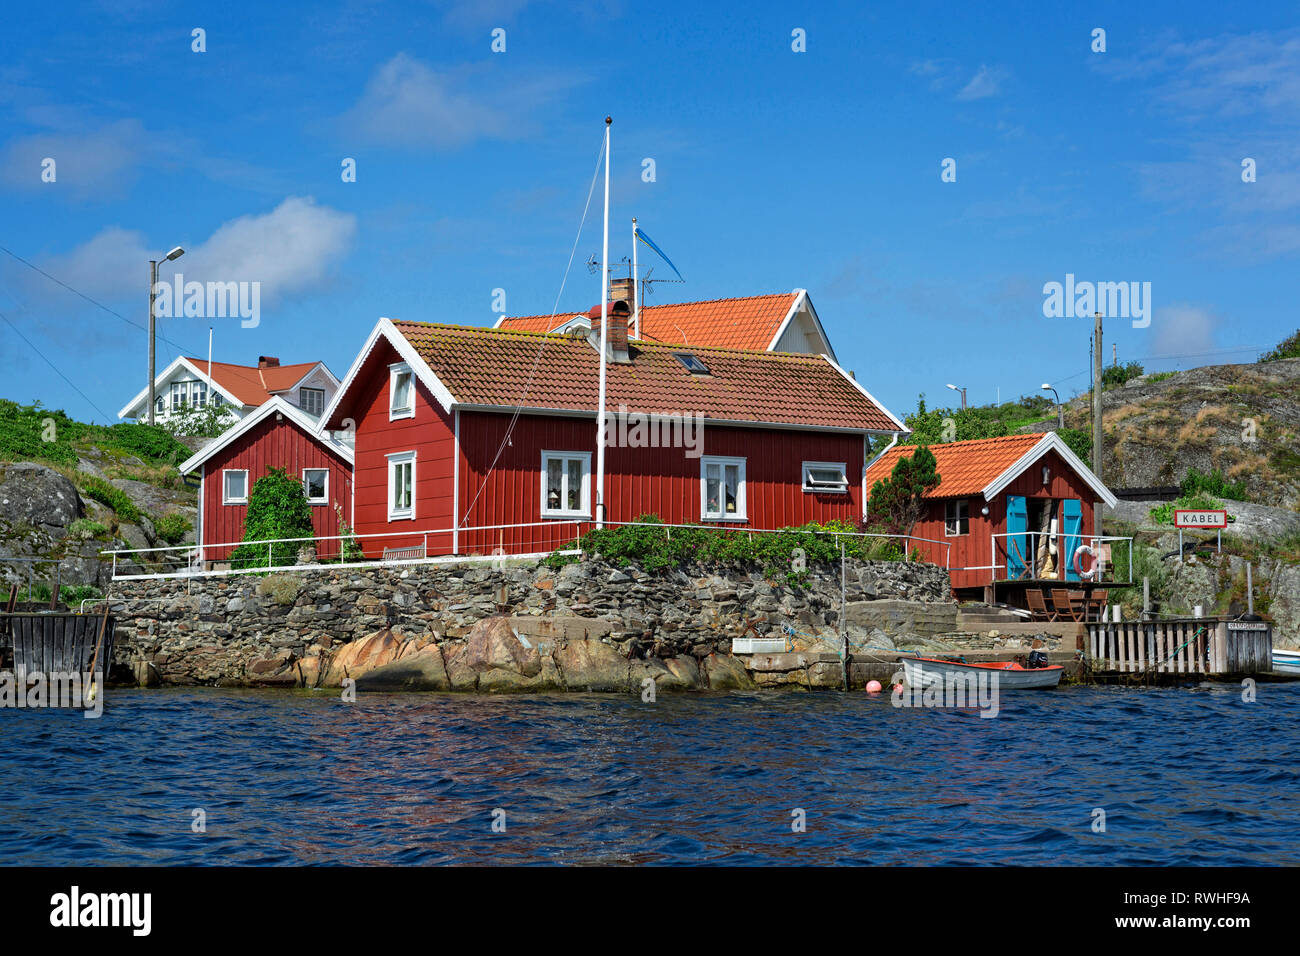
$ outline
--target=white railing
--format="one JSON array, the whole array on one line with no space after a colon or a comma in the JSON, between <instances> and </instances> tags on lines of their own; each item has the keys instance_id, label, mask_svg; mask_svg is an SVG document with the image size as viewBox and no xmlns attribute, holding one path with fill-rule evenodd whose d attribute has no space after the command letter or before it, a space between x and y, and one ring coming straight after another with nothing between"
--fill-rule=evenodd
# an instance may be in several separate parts
<instances>
[{"instance_id":1,"label":"white railing","mask_svg":"<svg viewBox=\"0 0 1300 956\"><path fill-rule=\"evenodd\" d=\"M217 576L266 572L358 568L393 565L492 562L542 558L555 554L569 555L582 554L582 546L574 547L585 532L596 528L592 519L554 519L536 522L339 535L224 542L135 549L116 549L99 552L112 560L112 580L131 580ZM951 543L917 536L798 528L760 529L702 524L676 524L606 521L606 526L662 529L670 540L674 530L697 530L749 535L810 533L833 538L883 538L901 541L904 560L910 560L915 542L945 546L944 568L950 565ZM234 567L230 555L238 548L266 548L266 564L259 558L256 566ZM310 548L315 561L288 560L276 564L278 546L300 545L295 557ZM381 545L381 552L405 552L401 557L365 558L361 542ZM163 565L162 571L120 571L119 560L135 566ZM477 544L466 554L466 539ZM485 545L492 549L486 554L476 549ZM491 542L492 532L497 532L495 547Z\"/></svg>"},{"instance_id":2,"label":"white railing","mask_svg":"<svg viewBox=\"0 0 1300 956\"><path fill-rule=\"evenodd\" d=\"M1111 559L1116 544L1127 548L1128 583L1132 584L1132 537L1039 532L991 533L991 565L970 570L990 570L990 581L1027 579L1037 580L1050 573L1055 580L1085 582L1090 580L1116 583L1113 577L1107 579L1107 570L1113 573L1114 563ZM1039 554L1044 538L1048 543L1050 564L1040 564ZM1087 577L1076 572L1074 559L1077 554L1084 572L1096 571ZM1071 554L1065 554L1066 542L1075 542ZM1085 549L1092 552L1089 557L1081 553ZM1018 567L1020 572L1013 572L1012 567ZM1086 566L1082 565L1084 560L1091 562Z\"/></svg>"}]
</instances>

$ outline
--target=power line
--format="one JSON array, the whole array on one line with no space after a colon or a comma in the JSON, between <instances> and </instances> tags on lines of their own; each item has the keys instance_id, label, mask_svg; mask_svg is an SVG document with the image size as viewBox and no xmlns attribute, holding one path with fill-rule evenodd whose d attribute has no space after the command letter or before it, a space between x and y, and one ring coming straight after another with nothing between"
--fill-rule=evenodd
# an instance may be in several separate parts
<instances>
[{"instance_id":1,"label":"power line","mask_svg":"<svg viewBox=\"0 0 1300 956\"><path fill-rule=\"evenodd\" d=\"M146 327L76 289L0 244L0 250L15 260L33 270L68 291L97 307L142 331L147 331ZM187 347L173 341L157 333L156 338L174 347L182 352L191 351Z\"/></svg>"},{"instance_id":2,"label":"power line","mask_svg":"<svg viewBox=\"0 0 1300 956\"><path fill-rule=\"evenodd\" d=\"M0 312L0 316L19 337L39 356L75 391L97 412L104 418L106 422L111 422L113 418L100 408L67 376L24 335L5 313Z\"/></svg>"}]
</instances>

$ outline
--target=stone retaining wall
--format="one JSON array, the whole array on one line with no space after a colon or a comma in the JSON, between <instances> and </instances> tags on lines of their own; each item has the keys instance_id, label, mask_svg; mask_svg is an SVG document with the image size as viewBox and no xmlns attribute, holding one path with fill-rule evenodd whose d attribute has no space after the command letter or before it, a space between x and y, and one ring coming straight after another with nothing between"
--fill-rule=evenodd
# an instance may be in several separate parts
<instances>
[{"instance_id":1,"label":"stone retaining wall","mask_svg":"<svg viewBox=\"0 0 1300 956\"><path fill-rule=\"evenodd\" d=\"M730 655L731 641L752 626L758 633L789 637L792 651L823 652L839 644L840 567L813 567L797 585L750 568L692 568L657 573L590 560L555 570L544 566L420 565L162 581L116 582L109 592L118 618L113 677L145 684L245 686L331 686L403 660L416 662L427 686L467 690L624 689L649 674L660 687L745 686L745 670ZM945 570L926 564L850 561L845 586L849 637L855 647L925 647L932 634L955 629L956 613ZM518 648L498 633L493 645L473 649L474 625L491 618L506 618Z\"/></svg>"}]
</instances>

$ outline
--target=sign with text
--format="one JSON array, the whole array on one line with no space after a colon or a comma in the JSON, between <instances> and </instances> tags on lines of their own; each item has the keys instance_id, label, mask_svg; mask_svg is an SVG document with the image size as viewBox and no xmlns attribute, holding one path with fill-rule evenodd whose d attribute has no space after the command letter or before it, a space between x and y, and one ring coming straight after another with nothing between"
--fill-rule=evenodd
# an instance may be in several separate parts
<instances>
[{"instance_id":1,"label":"sign with text","mask_svg":"<svg viewBox=\"0 0 1300 956\"><path fill-rule=\"evenodd\" d=\"M1228 523L1226 510L1186 510L1180 509L1175 511L1174 520L1175 527L1184 528L1202 528L1221 529L1226 528Z\"/></svg>"}]
</instances>

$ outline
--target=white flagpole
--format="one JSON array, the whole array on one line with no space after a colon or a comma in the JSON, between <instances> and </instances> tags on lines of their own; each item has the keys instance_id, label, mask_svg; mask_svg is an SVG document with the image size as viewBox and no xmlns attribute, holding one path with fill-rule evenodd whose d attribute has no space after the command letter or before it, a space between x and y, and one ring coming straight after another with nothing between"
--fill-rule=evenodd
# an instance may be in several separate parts
<instances>
[{"instance_id":1,"label":"white flagpole","mask_svg":"<svg viewBox=\"0 0 1300 956\"><path fill-rule=\"evenodd\" d=\"M609 205L610 177L610 128L613 118L606 116L604 205L601 286L601 319L599 379L596 493L596 528L602 528L606 517L604 496L605 476L606 388L607 319L609 291L608 287Z\"/></svg>"},{"instance_id":2,"label":"white flagpole","mask_svg":"<svg viewBox=\"0 0 1300 956\"><path fill-rule=\"evenodd\" d=\"M639 303L637 257L637 219L633 217L632 222L633 226L632 245L633 302L632 333L633 338L639 337Z\"/></svg>"}]
</instances>

